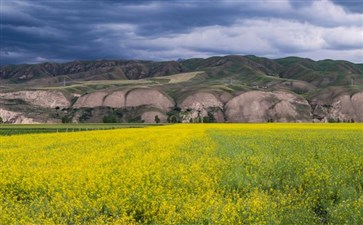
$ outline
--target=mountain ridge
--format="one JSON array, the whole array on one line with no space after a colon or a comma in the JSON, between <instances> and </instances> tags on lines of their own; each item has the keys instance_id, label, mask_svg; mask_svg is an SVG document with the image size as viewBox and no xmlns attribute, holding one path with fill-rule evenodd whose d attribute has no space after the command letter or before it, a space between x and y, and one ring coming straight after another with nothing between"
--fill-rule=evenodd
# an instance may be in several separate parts
<instances>
[{"instance_id":1,"label":"mountain ridge","mask_svg":"<svg viewBox=\"0 0 363 225\"><path fill-rule=\"evenodd\" d=\"M315 61L308 58L302 58L293 56L275 59L270 59L263 57L259 57L252 55L241 56L239 55L229 55L225 56L215 56L204 59L198 58L185 59L180 61L160 61L138 60L87 60L83 61L77 60L64 63L47 62L36 64L4 65L0 67L0 79L8 79L12 78L21 79L31 79L35 76L52 76L69 75L84 72L90 72L99 69L110 69L121 68L125 70L124 73L128 75L124 79L139 79L147 77L169 75L180 72L190 72L202 67L202 68L222 65L224 60L227 62L235 62L239 59L242 64L254 66L254 70L258 70L258 66L262 66L263 72L270 72L276 74L284 74L293 68L290 67L299 65L301 69L306 69L316 71L335 71L357 73L363 73L363 64L357 64L343 60L334 60L328 59ZM219 65L212 65L216 60ZM135 72L140 72L136 76ZM145 74L146 69L149 73ZM251 64L256 63L256 65Z\"/></svg>"}]
</instances>

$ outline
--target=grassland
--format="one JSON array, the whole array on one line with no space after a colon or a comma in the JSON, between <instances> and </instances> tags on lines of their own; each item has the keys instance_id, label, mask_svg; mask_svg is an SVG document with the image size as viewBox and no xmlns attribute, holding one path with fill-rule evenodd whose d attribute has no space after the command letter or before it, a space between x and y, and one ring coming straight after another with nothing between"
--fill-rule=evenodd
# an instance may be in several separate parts
<instances>
[{"instance_id":1,"label":"grassland","mask_svg":"<svg viewBox=\"0 0 363 225\"><path fill-rule=\"evenodd\" d=\"M165 79L168 80L168 83L180 83L188 81L195 77L199 74L201 74L204 72L200 72L196 71L198 72L183 73L172 75L159 77L151 78L154 80L161 80Z\"/></svg>"},{"instance_id":2,"label":"grassland","mask_svg":"<svg viewBox=\"0 0 363 225\"><path fill-rule=\"evenodd\" d=\"M92 123L88 124L84 123L78 124L0 124L0 135L15 135L41 133L47 133L70 132L88 131L97 130L105 130L125 128L140 128L148 126L154 126L159 124L152 124L130 123Z\"/></svg>"},{"instance_id":3,"label":"grassland","mask_svg":"<svg viewBox=\"0 0 363 225\"><path fill-rule=\"evenodd\" d=\"M128 129L68 133L32 134L17 136L0 136L0 197L0 224L363 224L363 159L362 124L212 124L208 125L177 125Z\"/></svg>"},{"instance_id":4,"label":"grassland","mask_svg":"<svg viewBox=\"0 0 363 225\"><path fill-rule=\"evenodd\" d=\"M204 73L201 71L196 71L198 72L181 73L173 75L156 77L134 80L104 80L78 81L76 80L65 86L46 86L36 87L36 89L49 90L91 90L95 90L113 87L121 87L128 86L126 87L145 86L156 86L168 84L173 84L186 82L192 79L198 75Z\"/></svg>"}]
</instances>

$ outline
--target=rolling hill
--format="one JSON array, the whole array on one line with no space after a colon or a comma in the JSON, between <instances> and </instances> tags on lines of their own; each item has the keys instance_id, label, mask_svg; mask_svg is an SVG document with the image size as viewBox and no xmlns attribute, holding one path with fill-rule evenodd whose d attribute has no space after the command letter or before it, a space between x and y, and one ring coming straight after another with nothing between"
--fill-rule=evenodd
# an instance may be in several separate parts
<instances>
[{"instance_id":1,"label":"rolling hill","mask_svg":"<svg viewBox=\"0 0 363 225\"><path fill-rule=\"evenodd\" d=\"M0 68L0 116L5 123L26 123L95 122L109 121L116 122L155 122L156 116L163 122L313 122L363 121L363 65L340 60L328 60L314 61L310 59L295 57L271 59L249 55L245 56L230 55L222 57L196 58L177 61L158 62L137 60L112 60L78 61L63 63L47 63L27 65L5 65Z\"/></svg>"}]
</instances>

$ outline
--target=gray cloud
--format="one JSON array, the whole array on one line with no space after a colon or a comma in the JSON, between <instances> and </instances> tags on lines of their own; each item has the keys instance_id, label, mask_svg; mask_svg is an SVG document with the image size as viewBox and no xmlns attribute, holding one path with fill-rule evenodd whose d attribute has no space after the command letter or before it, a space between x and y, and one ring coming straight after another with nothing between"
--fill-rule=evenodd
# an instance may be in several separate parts
<instances>
[{"instance_id":1,"label":"gray cloud","mask_svg":"<svg viewBox=\"0 0 363 225\"><path fill-rule=\"evenodd\" d=\"M43 61L66 61L78 59L122 58L159 60L231 54L253 54L270 57L279 57L294 55L320 59L325 58L344 59L359 62L363 57L363 12L359 8L361 1L323 0L316 1L272 0L241 1L225 0L144 1L88 0L53 1L39 0L3 0L0 7L1 17L1 40L0 49L1 64L28 63L35 63Z\"/></svg>"},{"instance_id":2,"label":"gray cloud","mask_svg":"<svg viewBox=\"0 0 363 225\"><path fill-rule=\"evenodd\" d=\"M352 12L359 13L363 13L363 1L359 0L333 0L333 2L342 6L347 10L351 11Z\"/></svg>"}]
</instances>

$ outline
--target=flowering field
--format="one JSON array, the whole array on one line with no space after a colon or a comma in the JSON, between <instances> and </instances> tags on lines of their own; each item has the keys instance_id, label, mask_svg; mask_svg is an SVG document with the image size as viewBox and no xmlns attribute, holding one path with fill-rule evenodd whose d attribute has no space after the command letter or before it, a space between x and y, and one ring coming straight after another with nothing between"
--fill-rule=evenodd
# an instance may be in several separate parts
<instances>
[{"instance_id":1,"label":"flowering field","mask_svg":"<svg viewBox=\"0 0 363 225\"><path fill-rule=\"evenodd\" d=\"M67 133L33 134L0 137L0 224L136 224L140 223L159 224L363 224L363 136L361 124L228 124L212 125L174 125L168 126Z\"/></svg>"}]
</instances>

